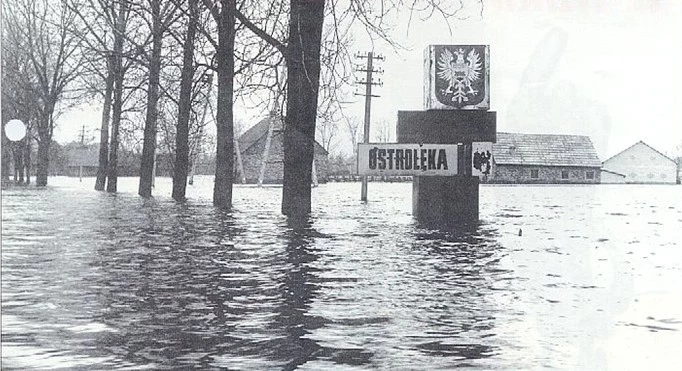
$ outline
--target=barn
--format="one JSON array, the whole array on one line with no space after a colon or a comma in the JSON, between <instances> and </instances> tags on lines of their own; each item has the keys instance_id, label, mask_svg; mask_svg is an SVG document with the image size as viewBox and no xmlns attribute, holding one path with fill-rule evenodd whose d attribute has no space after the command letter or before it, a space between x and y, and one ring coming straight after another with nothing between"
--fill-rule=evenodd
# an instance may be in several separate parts
<instances>
[{"instance_id":1,"label":"barn","mask_svg":"<svg viewBox=\"0 0 682 371\"><path fill-rule=\"evenodd\" d=\"M497 141L493 146L493 155L492 172L489 178L482 180L491 183L526 183L549 184L593 184L600 183L600 173L601 163L589 136L571 135L526 134L497 132Z\"/></svg>"},{"instance_id":2,"label":"barn","mask_svg":"<svg viewBox=\"0 0 682 371\"><path fill-rule=\"evenodd\" d=\"M602 183L627 183L650 184L676 184L677 166L676 162L642 141L639 141L626 149L611 157L603 162L603 171L610 175L602 179Z\"/></svg>"},{"instance_id":3,"label":"barn","mask_svg":"<svg viewBox=\"0 0 682 371\"><path fill-rule=\"evenodd\" d=\"M283 180L283 118L278 116L270 116L262 120L242 134L237 141L236 158L237 179L247 183L270 184L281 184ZM327 182L328 166L328 153L316 140L313 168L313 180L322 183Z\"/></svg>"}]
</instances>

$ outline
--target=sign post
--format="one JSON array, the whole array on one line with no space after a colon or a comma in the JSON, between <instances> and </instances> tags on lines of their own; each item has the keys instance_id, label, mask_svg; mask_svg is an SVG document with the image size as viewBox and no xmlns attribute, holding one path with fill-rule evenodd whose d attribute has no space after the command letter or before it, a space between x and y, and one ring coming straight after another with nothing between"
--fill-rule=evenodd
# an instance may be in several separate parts
<instances>
[{"instance_id":1,"label":"sign post","mask_svg":"<svg viewBox=\"0 0 682 371\"><path fill-rule=\"evenodd\" d=\"M425 173L413 174L413 215L422 223L435 226L474 223L479 219L479 177L488 170L487 161L491 161L492 143L496 141L496 112L490 111L489 50L488 45L431 45L425 51L424 111L398 111L397 135L398 143L431 143L445 145L458 145L456 173L431 176ZM490 144L481 155L482 142Z\"/></svg>"}]
</instances>

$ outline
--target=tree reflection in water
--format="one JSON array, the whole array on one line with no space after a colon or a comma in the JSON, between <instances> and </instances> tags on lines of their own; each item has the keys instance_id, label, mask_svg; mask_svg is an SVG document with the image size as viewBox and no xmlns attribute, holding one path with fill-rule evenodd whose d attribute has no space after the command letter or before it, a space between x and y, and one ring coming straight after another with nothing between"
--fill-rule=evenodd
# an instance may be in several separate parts
<instances>
[{"instance_id":1,"label":"tree reflection in water","mask_svg":"<svg viewBox=\"0 0 682 371\"><path fill-rule=\"evenodd\" d=\"M275 309L277 313L274 324L284 330L286 336L271 341L276 358L285 360L284 369L294 369L310 361L317 360L322 360L338 364L360 365L369 363L372 357L372 353L361 349L342 349L323 346L311 336L314 331L328 324L330 321L321 316L311 315L310 310L311 305L319 291L319 287L322 280L319 274L326 270L315 265L319 257L315 241L334 238L323 234L316 231L310 218L288 217L286 223L286 227L283 237L285 241L285 251L279 284L282 300L281 304Z\"/></svg>"}]
</instances>

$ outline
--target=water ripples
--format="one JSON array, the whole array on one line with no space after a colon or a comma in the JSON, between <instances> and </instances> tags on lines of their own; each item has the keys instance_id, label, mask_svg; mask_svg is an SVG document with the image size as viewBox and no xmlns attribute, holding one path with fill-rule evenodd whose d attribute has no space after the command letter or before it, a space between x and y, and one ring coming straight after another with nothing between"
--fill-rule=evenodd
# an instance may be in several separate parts
<instances>
[{"instance_id":1,"label":"water ripples","mask_svg":"<svg viewBox=\"0 0 682 371\"><path fill-rule=\"evenodd\" d=\"M145 201L124 190L118 195L99 194L63 178L62 183L44 190L14 188L3 191L2 311L3 367L19 369L57 367L73 369L179 369L194 368L269 369L388 368L393 369L512 368L576 366L585 352L574 338L608 335L615 329L658 329L662 332L679 333L680 311L666 315L664 323L632 317L618 318L637 294L626 262L637 257L618 252L621 241L634 241L633 234L618 235L612 223L621 223L627 214L610 213L593 187L558 189L530 193L519 187L482 187L482 224L466 229L448 232L425 229L411 220L409 184L370 184L370 204L359 204L357 184L327 184L314 190L315 212L308 220L287 219L278 213L281 189L236 187L234 212L219 211L211 206L209 185L198 183L198 195L185 204L177 204L165 196ZM669 270L663 277L670 277L679 258L677 242L662 237L648 240L656 246L669 246L655 264ZM648 234L666 235L666 223L655 224L629 219ZM613 324L609 331L591 332L583 326L603 320ZM654 205L664 217L680 218L680 207L669 208L669 198L665 208ZM609 218L597 228L589 222ZM163 195L163 179L155 192ZM618 265L594 267L605 261ZM600 244L603 256L593 250Z\"/></svg>"}]
</instances>

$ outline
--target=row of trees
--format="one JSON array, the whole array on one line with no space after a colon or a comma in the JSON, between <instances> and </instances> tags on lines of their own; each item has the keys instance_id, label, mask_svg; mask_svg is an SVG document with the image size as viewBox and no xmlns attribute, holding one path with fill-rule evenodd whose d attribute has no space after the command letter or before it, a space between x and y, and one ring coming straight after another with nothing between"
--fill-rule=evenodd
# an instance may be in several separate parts
<instances>
[{"instance_id":1,"label":"row of trees","mask_svg":"<svg viewBox=\"0 0 682 371\"><path fill-rule=\"evenodd\" d=\"M216 125L215 152L216 164L213 202L217 207L230 208L232 203L234 136L234 105L238 102L253 109L285 112L284 147L284 175L282 213L290 215L308 214L311 207L311 174L317 120L340 122L345 88L351 76L349 44L356 29L395 45L389 36L391 19L401 10L420 15L440 14L446 19L457 14L458 6L446 7L436 0L403 1L399 0L291 0L287 2L242 0L3 0L2 108L4 117L21 119L28 124L30 134L24 146L29 148L34 140L38 144L36 182L40 186L47 184L49 150L56 118L71 105L87 99L102 102L99 163L95 189L117 192L118 151L122 141L137 142L142 152L138 193L145 198L151 196L154 158L160 144L168 146L175 155L172 197L179 201L184 200L191 157L205 134L205 124L212 121Z\"/></svg>"}]
</instances>

